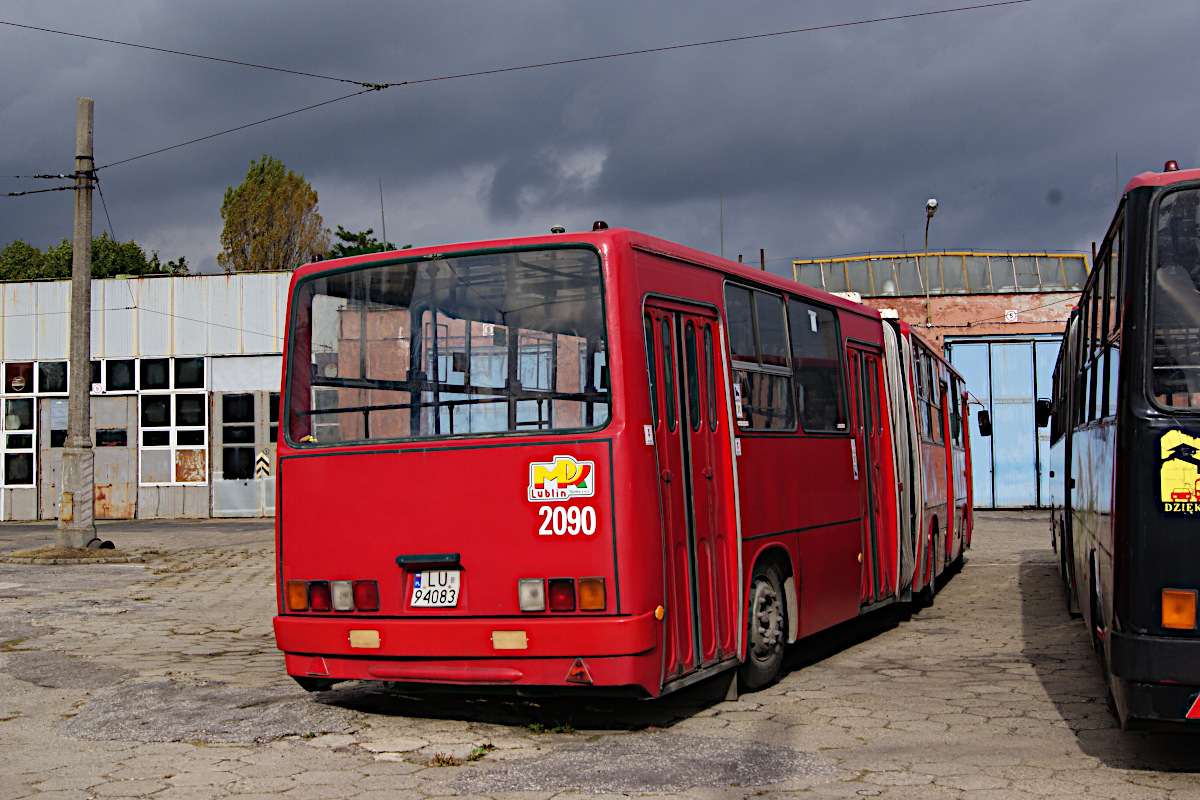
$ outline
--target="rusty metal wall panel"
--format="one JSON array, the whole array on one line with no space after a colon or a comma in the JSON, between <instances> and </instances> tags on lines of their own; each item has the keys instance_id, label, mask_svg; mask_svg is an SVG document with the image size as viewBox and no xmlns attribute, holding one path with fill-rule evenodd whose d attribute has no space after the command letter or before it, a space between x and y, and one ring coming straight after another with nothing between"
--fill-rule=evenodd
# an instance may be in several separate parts
<instances>
[{"instance_id":1,"label":"rusty metal wall panel","mask_svg":"<svg viewBox=\"0 0 1200 800\"><path fill-rule=\"evenodd\" d=\"M241 275L241 314L242 346L239 352L259 354L280 352L281 346L278 329L277 298L278 275L274 273Z\"/></svg>"},{"instance_id":2,"label":"rusty metal wall panel","mask_svg":"<svg viewBox=\"0 0 1200 800\"><path fill-rule=\"evenodd\" d=\"M146 278L129 282L137 301L138 311L137 322L138 354L145 356L169 356L175 354L172 320L172 290L176 283L176 279L166 278Z\"/></svg>"},{"instance_id":3,"label":"rusty metal wall panel","mask_svg":"<svg viewBox=\"0 0 1200 800\"><path fill-rule=\"evenodd\" d=\"M124 430L126 435L125 445L112 446L102 445L94 448L94 513L96 519L132 519L136 508L137 496L137 402L134 396L95 396L91 400L93 441L97 441L96 430ZM61 448L50 447L51 430L55 428L54 417L65 415L66 400L59 398L44 398L40 400L41 425L39 431L39 475L41 498L40 519L55 519L59 516L61 461ZM65 428L65 421L59 419L58 430ZM54 406L60 406L60 413L55 413Z\"/></svg>"},{"instance_id":4,"label":"rusty metal wall panel","mask_svg":"<svg viewBox=\"0 0 1200 800\"><path fill-rule=\"evenodd\" d=\"M185 276L170 279L173 291L172 304L172 314L174 351L175 355L203 355L209 353L208 344L208 313L209 313L207 284L214 276Z\"/></svg>"},{"instance_id":5,"label":"rusty metal wall panel","mask_svg":"<svg viewBox=\"0 0 1200 800\"><path fill-rule=\"evenodd\" d=\"M286 329L286 318L288 298L291 277L290 273L274 274L275 282L275 293L276 301L275 310L277 339L274 345L274 352L282 352Z\"/></svg>"},{"instance_id":6,"label":"rusty metal wall panel","mask_svg":"<svg viewBox=\"0 0 1200 800\"><path fill-rule=\"evenodd\" d=\"M95 519L133 519L136 508L138 484L137 477L137 398L133 396L92 397L92 418L93 441L97 440L94 432L98 429L126 431L126 444L122 446L96 446L94 450Z\"/></svg>"},{"instance_id":7,"label":"rusty metal wall panel","mask_svg":"<svg viewBox=\"0 0 1200 800\"><path fill-rule=\"evenodd\" d=\"M14 283L3 285L3 309L4 319L3 356L5 360L31 360L36 358L36 333L37 327L35 283Z\"/></svg>"},{"instance_id":8,"label":"rusty metal wall panel","mask_svg":"<svg viewBox=\"0 0 1200 800\"><path fill-rule=\"evenodd\" d=\"M209 518L209 495L208 486L141 486L139 490L137 509L137 518Z\"/></svg>"},{"instance_id":9,"label":"rusty metal wall panel","mask_svg":"<svg viewBox=\"0 0 1200 800\"><path fill-rule=\"evenodd\" d=\"M3 496L3 518L7 521L31 521L37 519L37 491L34 487L2 488Z\"/></svg>"},{"instance_id":10,"label":"rusty metal wall panel","mask_svg":"<svg viewBox=\"0 0 1200 800\"><path fill-rule=\"evenodd\" d=\"M237 354L242 352L241 307L241 294L240 290L243 276L236 275L228 276L210 276L206 281L206 299L209 323L208 328L208 349L202 352ZM250 324L256 324L257 318L256 310L251 308L248 314Z\"/></svg>"},{"instance_id":11,"label":"rusty metal wall panel","mask_svg":"<svg viewBox=\"0 0 1200 800\"><path fill-rule=\"evenodd\" d=\"M40 419L38 430L38 487L40 494L39 519L58 519L61 496L61 448L50 447L51 429L66 430L67 400L63 398L40 398L38 402Z\"/></svg>"},{"instance_id":12,"label":"rusty metal wall panel","mask_svg":"<svg viewBox=\"0 0 1200 800\"><path fill-rule=\"evenodd\" d=\"M69 314L71 285L69 281L48 281L35 284L36 309L46 311L36 316L36 358L43 360L52 360L65 359L69 356L69 343L70 321Z\"/></svg>"},{"instance_id":13,"label":"rusty metal wall panel","mask_svg":"<svg viewBox=\"0 0 1200 800\"><path fill-rule=\"evenodd\" d=\"M103 338L102 351L106 357L125 358L137 356L137 318L136 301L130 281L125 279L94 281L92 285L93 307L103 308L103 319L100 330L93 330L93 339L99 334Z\"/></svg>"}]
</instances>

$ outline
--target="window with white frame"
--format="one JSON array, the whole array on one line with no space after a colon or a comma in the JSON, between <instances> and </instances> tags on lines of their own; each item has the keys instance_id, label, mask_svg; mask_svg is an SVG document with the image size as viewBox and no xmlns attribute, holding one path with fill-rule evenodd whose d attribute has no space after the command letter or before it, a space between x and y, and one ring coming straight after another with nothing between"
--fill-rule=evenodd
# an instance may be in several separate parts
<instances>
[{"instance_id":1,"label":"window with white frame","mask_svg":"<svg viewBox=\"0 0 1200 800\"><path fill-rule=\"evenodd\" d=\"M0 451L3 471L0 477L5 487L34 487L37 483L37 449L39 426L37 396L65 396L67 391L67 363L63 361L23 362L8 362L3 365L3 384L0 388L0 401L3 405L4 423L3 435L0 439ZM52 446L61 446L65 435L65 428L60 438L55 430L51 431ZM52 423L59 416L53 415Z\"/></svg>"},{"instance_id":2,"label":"window with white frame","mask_svg":"<svg viewBox=\"0 0 1200 800\"><path fill-rule=\"evenodd\" d=\"M139 358L137 366L137 381L139 390L139 484L144 485L169 485L206 484L208 480L207 399L205 389L205 366L202 358Z\"/></svg>"},{"instance_id":3,"label":"window with white frame","mask_svg":"<svg viewBox=\"0 0 1200 800\"><path fill-rule=\"evenodd\" d=\"M4 364L3 400L4 410L3 475L5 487L35 486L36 420L36 410L33 362L10 362Z\"/></svg>"}]
</instances>

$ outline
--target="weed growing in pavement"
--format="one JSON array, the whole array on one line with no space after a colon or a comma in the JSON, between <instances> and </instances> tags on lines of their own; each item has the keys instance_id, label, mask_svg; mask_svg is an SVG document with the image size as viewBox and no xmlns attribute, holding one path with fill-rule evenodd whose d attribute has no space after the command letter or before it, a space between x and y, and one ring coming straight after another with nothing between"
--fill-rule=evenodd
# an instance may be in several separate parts
<instances>
[{"instance_id":1,"label":"weed growing in pavement","mask_svg":"<svg viewBox=\"0 0 1200 800\"><path fill-rule=\"evenodd\" d=\"M461 766L463 762L462 760L446 754L440 753L436 753L431 761L427 762L426 766L435 767Z\"/></svg>"},{"instance_id":2,"label":"weed growing in pavement","mask_svg":"<svg viewBox=\"0 0 1200 800\"><path fill-rule=\"evenodd\" d=\"M552 727L548 727L542 723L535 722L525 725L526 729L534 733L543 733L547 732L551 733L570 734L576 733L576 729L569 724L558 724Z\"/></svg>"},{"instance_id":3,"label":"weed growing in pavement","mask_svg":"<svg viewBox=\"0 0 1200 800\"><path fill-rule=\"evenodd\" d=\"M494 745L490 743L474 748L465 760L471 762L479 760L487 753L496 749Z\"/></svg>"}]
</instances>

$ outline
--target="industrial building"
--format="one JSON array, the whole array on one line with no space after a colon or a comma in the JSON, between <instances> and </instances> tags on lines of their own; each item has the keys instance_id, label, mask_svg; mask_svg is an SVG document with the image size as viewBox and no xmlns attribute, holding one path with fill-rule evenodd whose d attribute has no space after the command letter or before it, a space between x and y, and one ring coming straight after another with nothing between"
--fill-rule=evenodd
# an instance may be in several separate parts
<instances>
[{"instance_id":1,"label":"industrial building","mask_svg":"<svg viewBox=\"0 0 1200 800\"><path fill-rule=\"evenodd\" d=\"M282 347L290 273L244 273L232 275L156 276L92 281L92 427L95 461L97 519L273 516L274 468ZM830 292L856 293L873 308L890 308L942 348L965 377L973 397L992 414L994 436L982 438L972 413L975 502L982 507L1040 506L1048 504L1049 446L1046 432L1034 427L1034 398L1047 395L1061 331L1089 273L1088 259L1082 254L935 253L878 255L794 262L795 279ZM70 281L39 281L0 285L0 368L3 374L4 436L0 439L3 485L0 489L0 520L57 519L61 455L67 424Z\"/></svg>"},{"instance_id":2,"label":"industrial building","mask_svg":"<svg viewBox=\"0 0 1200 800\"><path fill-rule=\"evenodd\" d=\"M1050 461L1049 430L1035 428L1034 402L1037 397L1048 397L1061 334L1089 275L1089 260L1084 254L943 252L924 254L887 254L793 262L795 279L826 291L857 294L862 302L878 309L894 309L899 318L915 326L921 335L939 345L964 378L977 405L972 410L988 409L993 423L993 436L980 437L976 412L971 415L974 502L977 507L1014 508L1049 505Z\"/></svg>"},{"instance_id":3,"label":"industrial building","mask_svg":"<svg viewBox=\"0 0 1200 800\"><path fill-rule=\"evenodd\" d=\"M96 517L100 519L269 516L274 514L274 453L284 325L290 273L247 273L232 275L158 276L92 281L91 420L95 459ZM38 281L0 285L0 356L3 376L4 434L0 446L4 482L0 494L0 520L57 519L62 446L67 426L70 281Z\"/></svg>"}]
</instances>

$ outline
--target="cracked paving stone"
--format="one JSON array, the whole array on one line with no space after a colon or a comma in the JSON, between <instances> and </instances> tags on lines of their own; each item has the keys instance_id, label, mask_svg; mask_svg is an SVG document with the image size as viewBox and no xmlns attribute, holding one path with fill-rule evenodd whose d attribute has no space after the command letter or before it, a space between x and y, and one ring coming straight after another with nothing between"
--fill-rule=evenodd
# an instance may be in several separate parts
<instances>
[{"instance_id":1,"label":"cracked paving stone","mask_svg":"<svg viewBox=\"0 0 1200 800\"><path fill-rule=\"evenodd\" d=\"M608 792L683 791L695 786L759 786L802 778L820 778L835 773L832 761L789 748L753 742L659 732L654 734L639 733L612 737L598 742L562 745L548 755L481 769L474 774L454 779L450 785L456 790L488 794L503 791L560 791L574 789L594 794Z\"/></svg>"},{"instance_id":2,"label":"cracked paving stone","mask_svg":"<svg viewBox=\"0 0 1200 800\"><path fill-rule=\"evenodd\" d=\"M295 690L237 686L212 682L179 681L126 683L96 692L89 703L81 707L75 716L58 724L69 736L82 739L151 742L192 742L245 743L269 741L291 735L306 735L310 733L343 733L351 730L350 714L340 709L312 702Z\"/></svg>"}]
</instances>

